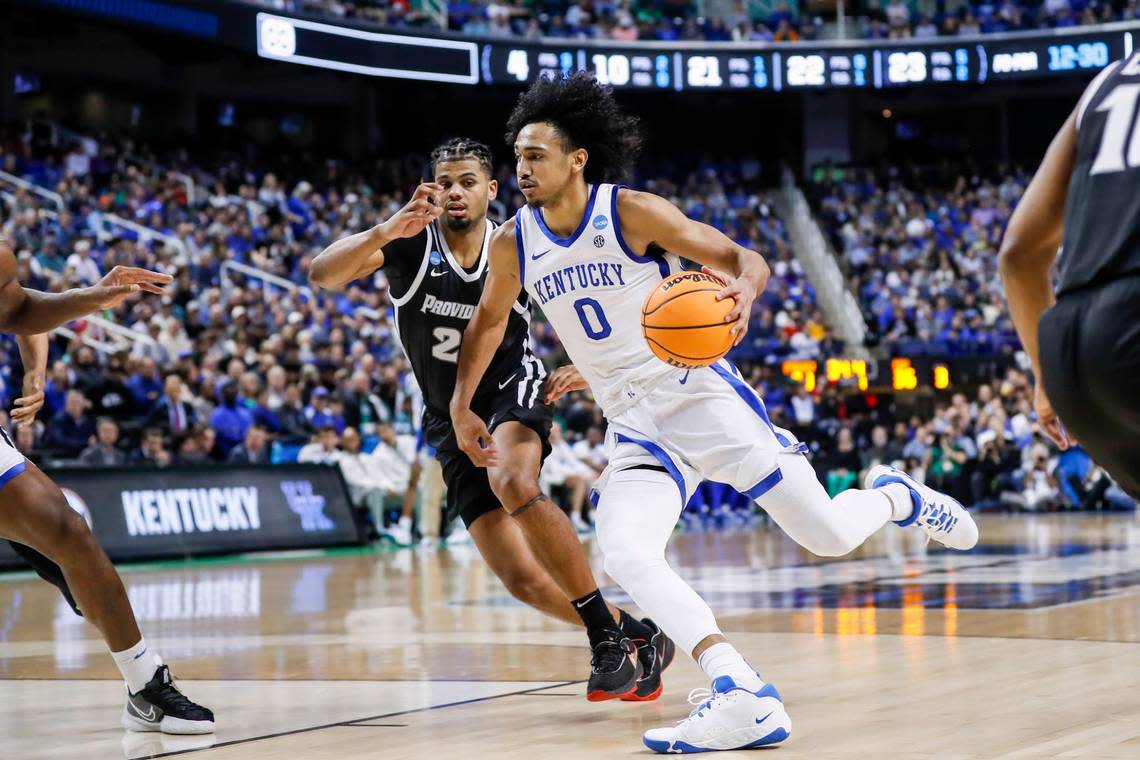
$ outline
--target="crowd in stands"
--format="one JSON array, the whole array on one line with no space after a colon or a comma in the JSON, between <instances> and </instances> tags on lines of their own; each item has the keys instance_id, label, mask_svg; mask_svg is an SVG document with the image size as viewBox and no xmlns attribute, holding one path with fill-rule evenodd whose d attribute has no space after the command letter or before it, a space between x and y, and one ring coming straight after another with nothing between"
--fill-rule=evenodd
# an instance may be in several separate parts
<instances>
[{"instance_id":1,"label":"crowd in stands","mask_svg":"<svg viewBox=\"0 0 1140 760\"><path fill-rule=\"evenodd\" d=\"M1006 172L989 178L939 170L842 171L824 168L814 189L820 216L849 276L851 291L856 293L863 308L870 338L895 354L916 355L927 353L952 356L1009 353L1020 347L1005 304L998 269L997 253L1006 222L1031 176L1022 170Z\"/></svg>"},{"instance_id":2,"label":"crowd in stands","mask_svg":"<svg viewBox=\"0 0 1140 760\"><path fill-rule=\"evenodd\" d=\"M807 12L808 4L783 2L754 7L745 0L737 0L723 13L702 15L701 5L688 0L455 0L447 4L447 24L451 31L479 37L568 38L614 40L622 42L696 40L716 42L794 42L820 38L823 20ZM899 0L863 0L847 6L846 36L868 39L924 38L1071 27L1138 18L1138 0L1044 0L1035 3L1016 0L956 4L951 11L941 2L937 14L917 13L915 4ZM434 20L405 0L253 0L275 8L352 19L388 26L431 26Z\"/></svg>"},{"instance_id":3,"label":"crowd in stands","mask_svg":"<svg viewBox=\"0 0 1140 760\"><path fill-rule=\"evenodd\" d=\"M24 189L0 187L0 233L17 252L20 281L48 292L92 283L116 264L145 266L174 276L166 295L141 298L103 315L139 336L120 350L97 350L79 338L112 344L116 338L98 318L71 324L76 338L56 337L40 420L10 432L32 461L100 466L307 461L340 464L357 502L397 507L413 468L419 395L393 335L383 272L340 293L314 293L306 286L309 263L329 241L380 222L404 203L417 179L423 158L378 161L363 174L331 161L309 166L277 156L273 168L227 156L192 164L183 156L165 156L164 170L149 159L122 160L146 151L109 140L65 142L23 126L3 133L3 169L59 193L63 209ZM813 445L821 472L832 489L851 486L869 451L883 449L970 502L1016 494L1027 450L1035 450L1025 376L1011 376L965 405L957 398L931 418L898 419L826 384L813 397L772 370L786 358L822 358L842 354L789 247L784 225L761 190L758 162L739 161L662 169L637 182L766 256L774 273L769 287L754 305L748 338L733 357L767 400L772 415ZM850 237L852 276L885 341L910 340L997 346L1010 330L996 291L992 254L1011 203L1025 183L1013 175L999 184L962 181L949 192L909 191L898 177L883 187L863 175L827 186L823 204L839 235ZM556 450L544 479L584 523L589 518L586 486L606 463L600 444L605 421L588 393L578 391L559 405ZM6 410L21 393L16 343L0 337L0 404ZM510 169L502 166L493 217L505 218L521 200ZM535 348L551 366L567 361L551 328L535 320ZM736 498L723 489L700 495L698 510L721 509ZM245 275L233 266L253 266L282 278L275 286ZM127 219L163 234L148 238L115 221ZM1001 476L987 477L994 450L1001 452ZM174 169L191 173L193 188ZM1026 507L1054 503L1033 498Z\"/></svg>"}]
</instances>

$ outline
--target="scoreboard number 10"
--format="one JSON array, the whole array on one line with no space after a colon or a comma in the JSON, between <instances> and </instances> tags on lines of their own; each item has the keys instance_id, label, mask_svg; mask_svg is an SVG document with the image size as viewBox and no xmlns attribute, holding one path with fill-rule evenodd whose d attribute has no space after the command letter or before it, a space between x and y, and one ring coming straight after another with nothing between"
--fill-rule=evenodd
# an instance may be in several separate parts
<instances>
[{"instance_id":1,"label":"scoreboard number 10","mask_svg":"<svg viewBox=\"0 0 1140 760\"><path fill-rule=\"evenodd\" d=\"M597 54L592 57L596 79L601 85L623 86L629 83L630 77L630 63L627 56L619 54L608 55Z\"/></svg>"}]
</instances>

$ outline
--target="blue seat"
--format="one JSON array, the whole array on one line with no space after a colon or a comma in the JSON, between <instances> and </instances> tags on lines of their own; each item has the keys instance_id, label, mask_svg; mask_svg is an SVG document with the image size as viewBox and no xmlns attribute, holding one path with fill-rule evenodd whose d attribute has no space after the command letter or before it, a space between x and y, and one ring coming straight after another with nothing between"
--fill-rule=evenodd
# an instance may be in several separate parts
<instances>
[{"instance_id":1,"label":"blue seat","mask_svg":"<svg viewBox=\"0 0 1140 760\"><path fill-rule=\"evenodd\" d=\"M299 452L303 448L303 444L283 444L279 442L274 442L271 447L270 460L272 464L286 464L297 463Z\"/></svg>"}]
</instances>

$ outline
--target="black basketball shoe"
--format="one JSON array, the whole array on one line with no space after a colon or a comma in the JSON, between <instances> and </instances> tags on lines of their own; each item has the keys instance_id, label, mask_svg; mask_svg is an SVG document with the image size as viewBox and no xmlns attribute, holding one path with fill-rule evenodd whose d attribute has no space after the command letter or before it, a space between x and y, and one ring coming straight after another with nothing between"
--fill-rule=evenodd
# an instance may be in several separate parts
<instances>
[{"instance_id":1,"label":"black basketball shoe","mask_svg":"<svg viewBox=\"0 0 1140 760\"><path fill-rule=\"evenodd\" d=\"M614 628L605 631L592 645L591 673L587 688L587 700L595 702L621 698L635 691L637 682L641 675L641 666L635 658L636 652L636 645L618 629Z\"/></svg>"},{"instance_id":2,"label":"black basketball shoe","mask_svg":"<svg viewBox=\"0 0 1140 760\"><path fill-rule=\"evenodd\" d=\"M129 694L122 718L122 725L128 730L144 732L161 732L167 734L207 734L215 731L214 716L212 711L189 700L175 685L168 667L162 664L156 671L154 676L142 690L135 694Z\"/></svg>"},{"instance_id":3,"label":"black basketball shoe","mask_svg":"<svg viewBox=\"0 0 1140 760\"><path fill-rule=\"evenodd\" d=\"M663 692L662 672L674 661L675 645L651 619L645 618L641 622L653 630L653 634L647 642L638 638L635 642L637 648L638 660L643 672L633 692L622 697L622 701L651 701L657 699Z\"/></svg>"}]
</instances>

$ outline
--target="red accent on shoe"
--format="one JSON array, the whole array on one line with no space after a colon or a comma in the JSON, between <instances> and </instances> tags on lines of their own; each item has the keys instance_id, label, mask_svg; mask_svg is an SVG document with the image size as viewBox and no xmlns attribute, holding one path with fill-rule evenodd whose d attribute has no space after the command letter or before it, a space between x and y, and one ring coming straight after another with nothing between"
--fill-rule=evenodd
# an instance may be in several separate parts
<instances>
[{"instance_id":1,"label":"red accent on shoe","mask_svg":"<svg viewBox=\"0 0 1140 760\"><path fill-rule=\"evenodd\" d=\"M591 702L599 702L612 700L616 699L627 700L631 695L635 695L636 691L636 683L629 691L624 694L613 694L600 690L587 693L587 700Z\"/></svg>"},{"instance_id":2,"label":"red accent on shoe","mask_svg":"<svg viewBox=\"0 0 1140 760\"><path fill-rule=\"evenodd\" d=\"M632 694L621 697L621 701L640 702L646 702L656 700L663 692L663 682L661 682L655 691L648 695L644 696L638 696L635 689Z\"/></svg>"}]
</instances>

